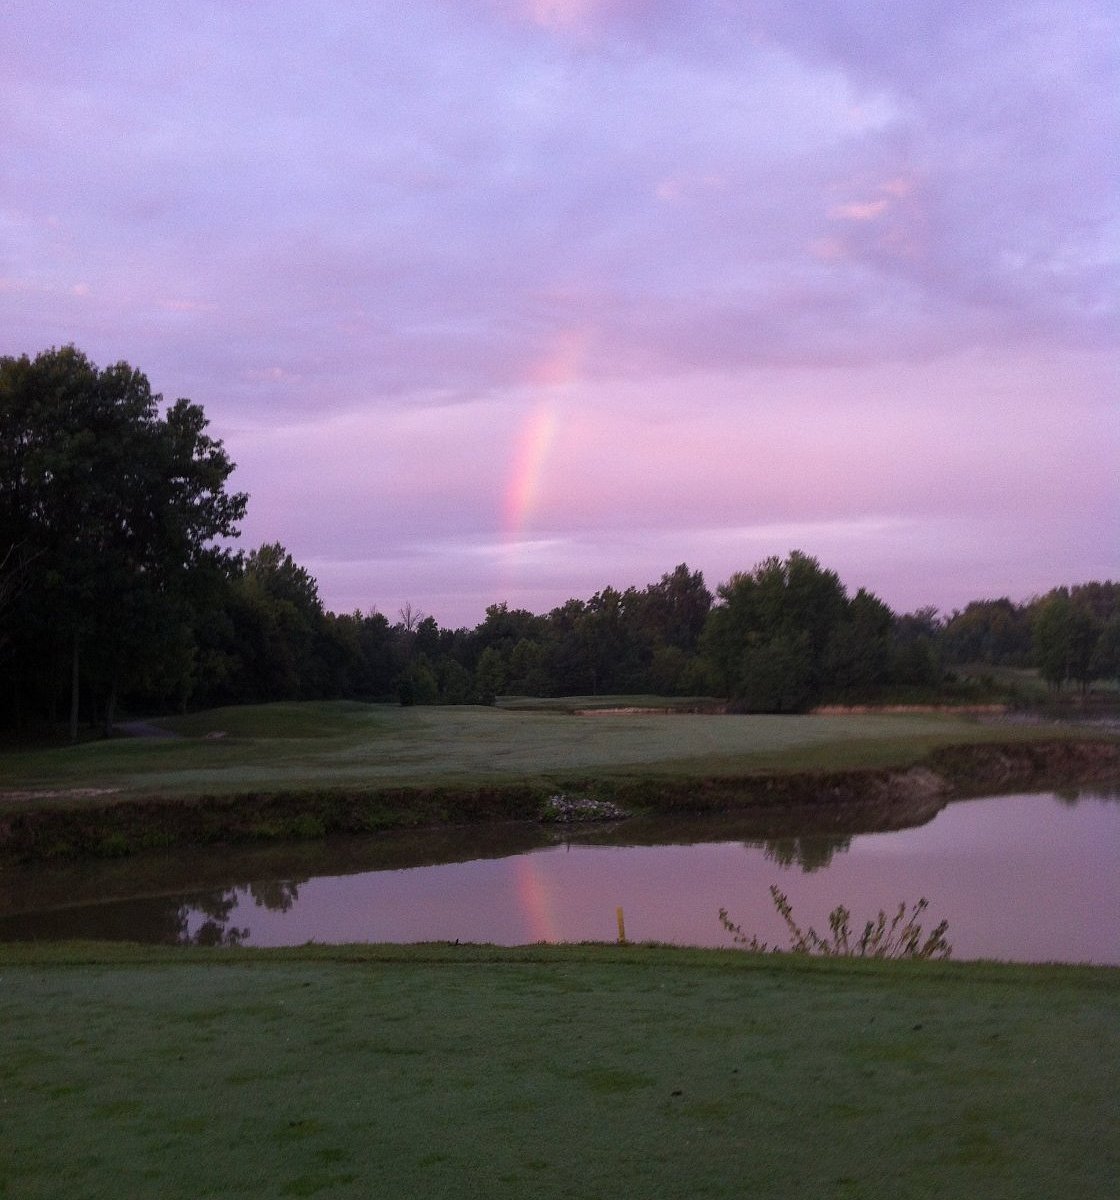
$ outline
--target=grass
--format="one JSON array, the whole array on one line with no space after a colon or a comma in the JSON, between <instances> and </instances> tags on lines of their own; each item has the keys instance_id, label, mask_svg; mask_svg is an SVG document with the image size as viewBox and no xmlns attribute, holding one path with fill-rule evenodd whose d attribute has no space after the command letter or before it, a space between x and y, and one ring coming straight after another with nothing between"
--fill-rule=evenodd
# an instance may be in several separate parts
<instances>
[{"instance_id":1,"label":"grass","mask_svg":"<svg viewBox=\"0 0 1120 1200\"><path fill-rule=\"evenodd\" d=\"M1088 696L1082 696L1078 685L1070 680L1065 683L1061 692L1055 693L1042 677L1037 668L1026 668L980 663L962 665L958 670L963 685L986 690L1005 699L1027 704L1040 710L1069 705L1095 704L1114 707L1120 687L1120 679L1094 679Z\"/></svg>"},{"instance_id":2,"label":"grass","mask_svg":"<svg viewBox=\"0 0 1120 1200\"><path fill-rule=\"evenodd\" d=\"M580 695L548 698L515 696L499 696L495 704L505 711L535 711L572 713L594 711L607 711L623 709L653 709L668 712L688 713L698 710L718 711L726 706L726 700L710 697L668 697L646 694L628 694L624 695Z\"/></svg>"},{"instance_id":3,"label":"grass","mask_svg":"<svg viewBox=\"0 0 1120 1200\"><path fill-rule=\"evenodd\" d=\"M7 751L0 758L0 809L27 803L2 793L108 787L130 795L225 794L310 787L405 786L560 779L597 775L653 777L726 776L763 771L789 772L909 766L939 747L976 742L1053 739L1054 728L985 724L950 714L869 714L830 716L741 716L618 714L581 717L562 711L464 707L416 708L334 702L228 708L159 721L175 737L99 740L72 746ZM65 797L36 797L39 804L76 802Z\"/></svg>"},{"instance_id":4,"label":"grass","mask_svg":"<svg viewBox=\"0 0 1120 1200\"><path fill-rule=\"evenodd\" d=\"M1049 695L1048 687L1036 668L1021 668L979 663L961 667L960 672L964 678L979 681L987 681L1006 693L1034 703L1044 702Z\"/></svg>"},{"instance_id":5,"label":"grass","mask_svg":"<svg viewBox=\"0 0 1120 1200\"><path fill-rule=\"evenodd\" d=\"M856 963L645 947L314 947L274 952L169 951L91 946L0 947L0 1129L0 1197L460 1197L958 1197L1112 1196L1120 1164L1116 1099L1120 1073L1120 972L1110 969L1014 967L989 964Z\"/></svg>"}]
</instances>

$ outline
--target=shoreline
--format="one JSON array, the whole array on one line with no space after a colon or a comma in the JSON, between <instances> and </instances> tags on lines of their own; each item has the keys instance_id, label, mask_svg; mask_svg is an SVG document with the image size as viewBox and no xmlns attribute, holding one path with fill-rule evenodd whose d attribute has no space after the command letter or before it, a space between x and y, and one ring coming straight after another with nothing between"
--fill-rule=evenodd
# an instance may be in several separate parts
<instances>
[{"instance_id":1,"label":"shoreline","mask_svg":"<svg viewBox=\"0 0 1120 1200\"><path fill-rule=\"evenodd\" d=\"M729 776L594 776L458 785L299 788L174 798L122 796L119 792L102 792L103 802L84 788L84 805L33 807L34 799L51 793L19 792L26 805L0 814L0 861L31 863L127 857L145 851L224 844L245 845L318 840L328 836L520 821L542 821L550 799L558 793L573 794L623 810L629 817L769 812L806 807L836 827L870 823L883 830L922 824L951 800L1005 791L1120 783L1120 742L1107 739L1056 739L1031 742L988 742L945 746L909 767L747 773Z\"/></svg>"}]
</instances>

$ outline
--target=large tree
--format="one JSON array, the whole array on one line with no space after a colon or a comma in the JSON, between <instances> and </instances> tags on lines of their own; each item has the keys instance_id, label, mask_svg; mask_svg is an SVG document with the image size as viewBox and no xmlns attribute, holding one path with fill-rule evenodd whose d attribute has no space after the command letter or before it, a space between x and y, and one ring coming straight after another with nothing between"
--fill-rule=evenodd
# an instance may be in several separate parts
<instances>
[{"instance_id":1,"label":"large tree","mask_svg":"<svg viewBox=\"0 0 1120 1200\"><path fill-rule=\"evenodd\" d=\"M972 601L961 611L955 612L944 625L943 640L946 651L953 661L960 664L977 664L1024 666L1030 662L1032 644L1031 617L1027 605L1015 605L1009 598Z\"/></svg>"},{"instance_id":2,"label":"large tree","mask_svg":"<svg viewBox=\"0 0 1120 1200\"><path fill-rule=\"evenodd\" d=\"M0 553L18 572L18 587L6 610L8 664L16 683L9 720L29 708L50 711L60 691L58 676L64 669L70 695L70 731L76 737L82 679L95 687L107 727L120 690L139 684L149 687L189 668L190 610L210 574L223 572L231 557L217 540L234 536L248 497L225 491L233 467L220 441L207 436L203 409L182 398L166 408L142 373L123 362L100 369L72 345L27 358L0 358Z\"/></svg>"},{"instance_id":3,"label":"large tree","mask_svg":"<svg viewBox=\"0 0 1120 1200\"><path fill-rule=\"evenodd\" d=\"M649 641L691 653L695 653L712 605L712 595L706 586L701 571L691 572L686 563L681 563L670 573L664 573L658 583L648 585L643 594L638 618Z\"/></svg>"},{"instance_id":4,"label":"large tree","mask_svg":"<svg viewBox=\"0 0 1120 1200\"><path fill-rule=\"evenodd\" d=\"M730 698L733 707L749 711L789 712L804 709L818 700L829 681L827 677L828 651L842 625L849 619L849 601L837 573L821 567L817 559L795 550L785 560L769 557L749 572L737 573L717 589L719 603L712 609L704 631L703 646L716 685Z\"/></svg>"},{"instance_id":5,"label":"large tree","mask_svg":"<svg viewBox=\"0 0 1120 1200\"><path fill-rule=\"evenodd\" d=\"M1067 678L1077 681L1085 693L1094 672L1094 653L1101 629L1091 611L1072 598L1068 589L1063 587L1050 592L1036 607L1033 622L1034 654L1042 678L1055 690L1060 690Z\"/></svg>"}]
</instances>

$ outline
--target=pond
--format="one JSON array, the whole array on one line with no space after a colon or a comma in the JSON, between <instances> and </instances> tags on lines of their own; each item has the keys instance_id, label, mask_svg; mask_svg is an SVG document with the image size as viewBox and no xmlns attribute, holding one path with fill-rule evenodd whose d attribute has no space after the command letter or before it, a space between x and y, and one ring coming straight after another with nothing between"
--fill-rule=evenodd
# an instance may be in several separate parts
<instances>
[{"instance_id":1,"label":"pond","mask_svg":"<svg viewBox=\"0 0 1120 1200\"><path fill-rule=\"evenodd\" d=\"M363 941L452 941L521 944L539 941L616 940L616 909L622 907L628 939L709 946L732 944L717 915L722 906L744 929L784 948L787 938L768 894L772 883L788 895L798 922L824 931L829 911L840 902L851 908L853 927L904 900L929 899L925 929L946 918L954 957L1120 964L1120 789L1062 793L1026 794L953 802L920 827L884 832L821 831L806 814L780 832L757 837L748 816L624 822L612 827L518 825L339 840L269 850L196 852L59 868L16 868L0 876L0 939L112 938L142 941L266 946Z\"/></svg>"}]
</instances>

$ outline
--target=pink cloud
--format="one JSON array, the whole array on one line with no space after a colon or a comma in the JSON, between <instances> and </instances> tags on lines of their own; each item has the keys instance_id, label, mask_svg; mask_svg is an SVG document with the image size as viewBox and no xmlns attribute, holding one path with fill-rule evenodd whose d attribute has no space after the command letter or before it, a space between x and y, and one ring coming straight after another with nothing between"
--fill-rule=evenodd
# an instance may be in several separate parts
<instances>
[{"instance_id":1,"label":"pink cloud","mask_svg":"<svg viewBox=\"0 0 1120 1200\"><path fill-rule=\"evenodd\" d=\"M0 19L0 108L6 154L0 185L0 354L74 342L101 364L127 357L166 395L197 399L229 445L251 502L244 544L277 539L321 571L323 595L396 605L408 597L443 617L508 585L543 602L610 584L646 583L683 558L718 578L797 541L900 603L1036 587L1115 566L1116 420L1115 62L1104 52L1117 19L1092 0L1041 7L1025 22L1011 4L877 6L825 2L686 5L657 1L416 0L393 11L329 0L313 6L208 5L196 21L174 7L9 0Z\"/></svg>"},{"instance_id":2,"label":"pink cloud","mask_svg":"<svg viewBox=\"0 0 1120 1200\"><path fill-rule=\"evenodd\" d=\"M829 217L834 220L869 221L875 220L884 214L889 206L889 201L883 197L874 201L850 202L832 207L829 211Z\"/></svg>"},{"instance_id":3,"label":"pink cloud","mask_svg":"<svg viewBox=\"0 0 1120 1200\"><path fill-rule=\"evenodd\" d=\"M606 18L624 16L648 6L647 0L497 0L498 7L551 32L583 35L595 29Z\"/></svg>"}]
</instances>

